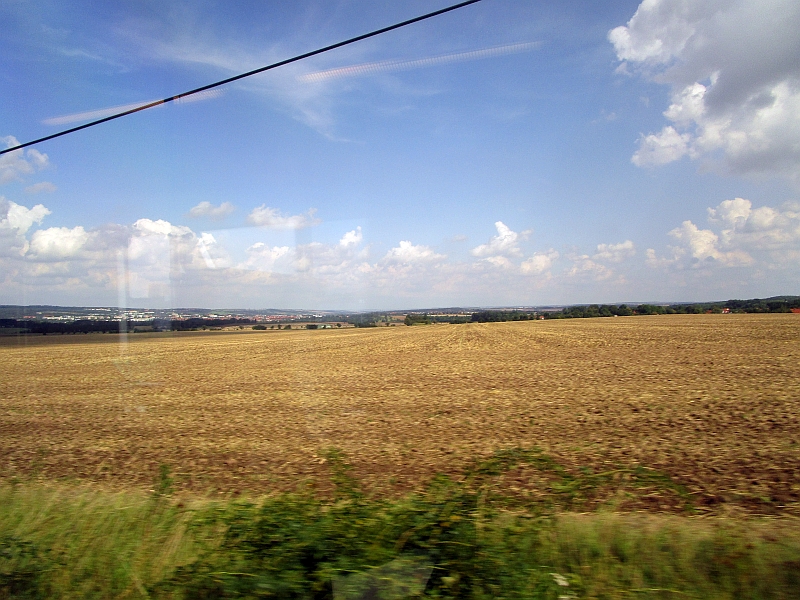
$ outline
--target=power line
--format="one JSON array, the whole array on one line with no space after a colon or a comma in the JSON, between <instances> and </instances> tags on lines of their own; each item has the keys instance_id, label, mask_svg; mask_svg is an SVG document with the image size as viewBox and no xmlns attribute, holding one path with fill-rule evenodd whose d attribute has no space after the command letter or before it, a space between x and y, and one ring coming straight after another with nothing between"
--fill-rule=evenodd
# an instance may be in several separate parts
<instances>
[{"instance_id":1,"label":"power line","mask_svg":"<svg viewBox=\"0 0 800 600\"><path fill-rule=\"evenodd\" d=\"M159 100L128 110L50 135L17 145L0 151L0 155L17 150L122 117L177 100L248 77L295 62L372 37L397 29L476 3L482 0L467 0L457 4L364 34L315 50L219 81L173 96Z\"/></svg>"}]
</instances>

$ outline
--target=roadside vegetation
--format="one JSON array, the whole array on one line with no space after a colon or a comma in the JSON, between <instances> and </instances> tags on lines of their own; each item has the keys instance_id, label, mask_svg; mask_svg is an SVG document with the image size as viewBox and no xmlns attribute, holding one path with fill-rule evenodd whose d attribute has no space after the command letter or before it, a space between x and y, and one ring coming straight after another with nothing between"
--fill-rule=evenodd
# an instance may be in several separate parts
<instances>
[{"instance_id":1,"label":"roadside vegetation","mask_svg":"<svg viewBox=\"0 0 800 600\"><path fill-rule=\"evenodd\" d=\"M259 498L195 499L173 497L169 469L163 467L151 493L121 493L31 484L0 487L0 597L7 598L389 598L428 597L451 598L749 598L798 598L800 591L800 525L795 520L733 517L697 518L688 504L683 515L615 513L601 510L580 514L559 509L581 489L595 485L588 476L564 479L550 498L524 504L499 492L490 482L521 462L539 462L542 468L558 471L557 465L543 453L517 450L499 452L459 478L436 477L424 490L391 500L365 496L341 452L328 450L334 493L325 499L303 491Z\"/></svg>"}]
</instances>

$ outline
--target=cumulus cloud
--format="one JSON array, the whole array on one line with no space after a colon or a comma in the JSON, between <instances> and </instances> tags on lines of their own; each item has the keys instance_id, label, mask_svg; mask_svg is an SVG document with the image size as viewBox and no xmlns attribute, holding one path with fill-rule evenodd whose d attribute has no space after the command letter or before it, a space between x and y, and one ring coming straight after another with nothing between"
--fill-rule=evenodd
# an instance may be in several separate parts
<instances>
[{"instance_id":1,"label":"cumulus cloud","mask_svg":"<svg viewBox=\"0 0 800 600\"><path fill-rule=\"evenodd\" d=\"M355 230L346 233L337 244L329 244L317 242L298 245L295 249L295 257L292 264L297 271L325 278L335 285L344 284L358 277L358 273L364 266L369 254L369 248L358 248L363 238L359 227Z\"/></svg>"},{"instance_id":2,"label":"cumulus cloud","mask_svg":"<svg viewBox=\"0 0 800 600\"><path fill-rule=\"evenodd\" d=\"M433 249L428 246L422 245L415 245L408 241L400 241L398 246L389 250L384 259L389 262L408 263L432 262L444 259L446 256L436 253Z\"/></svg>"},{"instance_id":3,"label":"cumulus cloud","mask_svg":"<svg viewBox=\"0 0 800 600\"><path fill-rule=\"evenodd\" d=\"M488 257L500 255L507 255L518 256L522 254L517 242L527 236L531 232L527 231L521 233L521 234L513 231L501 221L496 221L495 226L497 231L497 235L493 236L488 243L477 246L470 251L472 255L478 257Z\"/></svg>"},{"instance_id":4,"label":"cumulus cloud","mask_svg":"<svg viewBox=\"0 0 800 600\"><path fill-rule=\"evenodd\" d=\"M165 220L153 220L145 218L135 221L132 227L141 236L153 235L174 236L182 236L191 234L190 228L183 226L176 226Z\"/></svg>"},{"instance_id":5,"label":"cumulus cloud","mask_svg":"<svg viewBox=\"0 0 800 600\"><path fill-rule=\"evenodd\" d=\"M791 256L795 256L800 248L800 203L787 203L777 208L765 206L754 208L751 201L743 198L735 198L721 202L718 206L708 209L708 219L710 224L718 230L702 229L690 220L685 221L668 233L678 244L669 248L671 256L659 258L653 249L647 249L647 264L653 268L673 265L696 267L716 265L726 267L745 266L759 264L772 268L788 264Z\"/></svg>"},{"instance_id":6,"label":"cumulus cloud","mask_svg":"<svg viewBox=\"0 0 800 600\"><path fill-rule=\"evenodd\" d=\"M118 251L124 263L127 292L131 298L152 298L169 300L172 296L173 285L177 280L203 281L203 273L230 266L230 258L225 250L221 248L212 234L206 233L197 234L188 227L175 225L165 220L138 219L128 228L126 237ZM103 254L107 257L111 253L109 249Z\"/></svg>"},{"instance_id":7,"label":"cumulus cloud","mask_svg":"<svg viewBox=\"0 0 800 600\"><path fill-rule=\"evenodd\" d=\"M608 36L615 49L623 71L637 70L646 77L672 86L672 100L664 115L670 123L659 132L643 135L632 161L641 167L664 164L684 157L715 159L720 156L731 173L781 175L800 181L800 105L800 35L800 4L792 0L764 0L760 2L745 0L644 0L627 24L613 29Z\"/></svg>"},{"instance_id":8,"label":"cumulus cloud","mask_svg":"<svg viewBox=\"0 0 800 600\"><path fill-rule=\"evenodd\" d=\"M363 239L361 228L359 225L355 230L350 231L344 234L344 236L340 239L339 244L341 247L346 248L358 245Z\"/></svg>"},{"instance_id":9,"label":"cumulus cloud","mask_svg":"<svg viewBox=\"0 0 800 600\"><path fill-rule=\"evenodd\" d=\"M712 230L700 230L691 220L685 220L681 226L670 231L669 235L679 241L683 242L690 250L692 256L697 260L702 261L710 258L717 259L722 255L717 248L719 238Z\"/></svg>"},{"instance_id":10,"label":"cumulus cloud","mask_svg":"<svg viewBox=\"0 0 800 600\"><path fill-rule=\"evenodd\" d=\"M513 264L507 257L503 256L490 256L484 259L486 262L500 268L505 269L509 269L513 268Z\"/></svg>"},{"instance_id":11,"label":"cumulus cloud","mask_svg":"<svg viewBox=\"0 0 800 600\"><path fill-rule=\"evenodd\" d=\"M0 184L3 184L22 179L23 176L32 174L47 167L49 163L48 156L34 149L25 150L21 149L16 151L0 155ZM6 148L10 148L19 144L18 140L12 136L7 136L0 139L6 146Z\"/></svg>"},{"instance_id":12,"label":"cumulus cloud","mask_svg":"<svg viewBox=\"0 0 800 600\"><path fill-rule=\"evenodd\" d=\"M671 247L669 248L672 253L672 258L664 257L658 257L655 249L649 248L646 251L646 256L645 263L648 267L655 268L661 268L668 267L677 263L686 252L680 247Z\"/></svg>"},{"instance_id":13,"label":"cumulus cloud","mask_svg":"<svg viewBox=\"0 0 800 600\"><path fill-rule=\"evenodd\" d=\"M40 225L45 216L52 212L41 204L35 205L31 209L0 197L0 225L0 229L12 229L21 234L25 234L35 222Z\"/></svg>"},{"instance_id":14,"label":"cumulus cloud","mask_svg":"<svg viewBox=\"0 0 800 600\"><path fill-rule=\"evenodd\" d=\"M46 215L50 215L50 211L41 204L28 208L0 196L0 256L23 256L28 251L29 242L25 235L34 223L40 224Z\"/></svg>"},{"instance_id":15,"label":"cumulus cloud","mask_svg":"<svg viewBox=\"0 0 800 600\"><path fill-rule=\"evenodd\" d=\"M740 198L736 198L731 200L726 200L722 202L715 208L708 208L709 220L713 222L721 222L726 224L733 228L742 227L746 222L751 213L752 203L748 200Z\"/></svg>"},{"instance_id":16,"label":"cumulus cloud","mask_svg":"<svg viewBox=\"0 0 800 600\"><path fill-rule=\"evenodd\" d=\"M247 259L240 266L240 268L271 272L286 272L290 271L290 264L293 254L292 249L288 246L276 246L272 247L262 242L257 242L246 250Z\"/></svg>"},{"instance_id":17,"label":"cumulus cloud","mask_svg":"<svg viewBox=\"0 0 800 600\"><path fill-rule=\"evenodd\" d=\"M51 212L41 204L30 208L5 200L0 200L0 280L4 280L6 287L33 285L35 289L50 289L57 299L84 289L84 300L98 301L98 293L112 303L120 298L155 298L162 302L169 298L175 282L196 280L211 269L230 266L230 260L211 234L197 234L187 227L176 226L164 220L141 219L129 226L111 224L91 229L78 225L74 227L53 227L29 231Z\"/></svg>"},{"instance_id":18,"label":"cumulus cloud","mask_svg":"<svg viewBox=\"0 0 800 600\"><path fill-rule=\"evenodd\" d=\"M747 252L740 250L733 250L726 252L719 250L719 237L712 231L708 229L699 229L692 221L688 220L683 222L681 226L670 231L668 234L683 244L689 251L694 260L694 265L699 266L707 261L712 260L726 266L739 266L753 264L753 259Z\"/></svg>"},{"instance_id":19,"label":"cumulus cloud","mask_svg":"<svg viewBox=\"0 0 800 600\"><path fill-rule=\"evenodd\" d=\"M570 257L573 262L572 266L567 273L568 276L573 278L578 277L587 277L597 281L603 281L612 277L614 273L611 269L601 263L594 260L588 255L575 255Z\"/></svg>"},{"instance_id":20,"label":"cumulus cloud","mask_svg":"<svg viewBox=\"0 0 800 600\"><path fill-rule=\"evenodd\" d=\"M642 135L639 142L639 147L630 160L637 166L654 166L666 164L679 159L690 152L691 135L687 133L680 134L671 126L665 126L659 134Z\"/></svg>"},{"instance_id":21,"label":"cumulus cloud","mask_svg":"<svg viewBox=\"0 0 800 600\"><path fill-rule=\"evenodd\" d=\"M230 214L234 211L234 206L229 202L222 202L219 206L215 206L207 201L203 201L191 208L188 214L190 217L197 218L207 217L213 220L220 220Z\"/></svg>"},{"instance_id":22,"label":"cumulus cloud","mask_svg":"<svg viewBox=\"0 0 800 600\"><path fill-rule=\"evenodd\" d=\"M721 223L724 227L720 233L722 243L726 246L745 249L751 251L777 251L794 249L800 246L800 203L790 202L776 208L765 206L754 209L750 200L738 198L721 202L717 207L708 209L709 221L713 223Z\"/></svg>"},{"instance_id":23,"label":"cumulus cloud","mask_svg":"<svg viewBox=\"0 0 800 600\"><path fill-rule=\"evenodd\" d=\"M217 263L214 257L212 257L212 250L216 247L217 241L211 233L203 232L199 237L197 241L197 248L201 255L206 265L209 269L213 269L217 268Z\"/></svg>"},{"instance_id":24,"label":"cumulus cloud","mask_svg":"<svg viewBox=\"0 0 800 600\"><path fill-rule=\"evenodd\" d=\"M384 254L372 258L358 226L327 243L315 242L296 245L267 243L267 238L238 248L233 230L218 233L200 232L162 220L140 219L129 225L107 225L99 228L69 227L36 228L51 211L40 205L27 207L0 199L0 278L4 297L10 298L11 289L48 290L60 299L84 289L84 298L130 299L133 304L186 305L196 303L264 305L265 300L299 306L309 298L329 307L334 296L346 307L358 299L370 298L382 305L401 306L404 298L426 304L551 302L563 301L565 293L627 293L633 291L624 286L638 265L631 260L639 251L631 240L601 244L562 255L553 248L516 258L513 249L518 247L510 229L497 226L498 232L485 246L493 249L464 260L450 260L432 247L403 240ZM709 208L707 226L686 221L668 233L666 253L649 248L643 253L645 265L667 272L650 271L650 283L637 272L637 287L694 278L698 286L710 281L762 281L768 271L775 271L779 280L793 281L800 255L800 203L787 203L781 206L758 206L743 198L731 198ZM176 300L190 288L195 302ZM272 235L254 227L246 235Z\"/></svg>"},{"instance_id":25,"label":"cumulus cloud","mask_svg":"<svg viewBox=\"0 0 800 600\"><path fill-rule=\"evenodd\" d=\"M351 243L326 244L315 242L293 246L271 246L263 242L258 242L250 246L246 251L246 259L236 268L275 274L292 274L326 278L339 278L341 282L352 277L360 265L363 254L355 252L358 241L354 241L355 236L350 236L353 232L348 232L342 239Z\"/></svg>"},{"instance_id":26,"label":"cumulus cloud","mask_svg":"<svg viewBox=\"0 0 800 600\"><path fill-rule=\"evenodd\" d=\"M533 256L522 262L520 268L523 273L531 275L538 275L546 272L552 267L554 262L559 258L559 253L553 249L546 252L536 252Z\"/></svg>"},{"instance_id":27,"label":"cumulus cloud","mask_svg":"<svg viewBox=\"0 0 800 600\"><path fill-rule=\"evenodd\" d=\"M82 226L78 226L71 229L64 227L54 227L35 231L30 242L30 252L36 259L51 259L62 260L75 256L88 241L89 236Z\"/></svg>"},{"instance_id":28,"label":"cumulus cloud","mask_svg":"<svg viewBox=\"0 0 800 600\"><path fill-rule=\"evenodd\" d=\"M567 277L574 278L589 279L599 282L611 279L615 274L614 270L606 263L621 263L635 255L636 251L634 243L630 240L615 244L603 243L597 245L595 254L574 254L568 255L568 259L572 261L572 265L567 272ZM619 277L620 282L624 279Z\"/></svg>"},{"instance_id":29,"label":"cumulus cloud","mask_svg":"<svg viewBox=\"0 0 800 600\"><path fill-rule=\"evenodd\" d=\"M617 244L608 244L602 243L597 245L597 253L591 257L595 260L619 263L628 258L634 256L636 252L634 244L631 240L627 240Z\"/></svg>"},{"instance_id":30,"label":"cumulus cloud","mask_svg":"<svg viewBox=\"0 0 800 600\"><path fill-rule=\"evenodd\" d=\"M314 217L317 209L310 209L305 213L297 215L284 215L278 209L272 208L263 204L259 207L254 208L247 218L248 222L254 225L271 229L283 230L290 229L301 229L317 225L321 222L320 219Z\"/></svg>"},{"instance_id":31,"label":"cumulus cloud","mask_svg":"<svg viewBox=\"0 0 800 600\"><path fill-rule=\"evenodd\" d=\"M32 195L42 193L52 193L56 191L57 187L53 183L44 181L46 182L41 182L28 186L24 189L25 193Z\"/></svg>"}]
</instances>

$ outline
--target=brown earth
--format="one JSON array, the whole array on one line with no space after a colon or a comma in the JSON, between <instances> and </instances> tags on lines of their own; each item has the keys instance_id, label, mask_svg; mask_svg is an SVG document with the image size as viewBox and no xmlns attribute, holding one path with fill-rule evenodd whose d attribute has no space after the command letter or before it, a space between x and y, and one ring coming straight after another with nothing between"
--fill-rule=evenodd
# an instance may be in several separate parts
<instances>
[{"instance_id":1,"label":"brown earth","mask_svg":"<svg viewBox=\"0 0 800 600\"><path fill-rule=\"evenodd\" d=\"M176 487L187 490L260 493L312 484L326 490L331 476L326 450L340 448L367 491L393 494L424 484L437 472L455 474L500 449L540 448L573 475L605 473L612 486L602 499L620 508L676 509L687 496L696 507L741 507L759 512L800 512L800 316L790 315L693 315L312 331L231 332L167 334L101 335L0 338L0 478L89 482L118 487L152 487L161 463L171 465ZM540 469L525 464L506 473L497 483L527 498L545 494L552 479ZM635 499L625 484L637 464L667 475L682 492L651 486L640 489Z\"/></svg>"}]
</instances>

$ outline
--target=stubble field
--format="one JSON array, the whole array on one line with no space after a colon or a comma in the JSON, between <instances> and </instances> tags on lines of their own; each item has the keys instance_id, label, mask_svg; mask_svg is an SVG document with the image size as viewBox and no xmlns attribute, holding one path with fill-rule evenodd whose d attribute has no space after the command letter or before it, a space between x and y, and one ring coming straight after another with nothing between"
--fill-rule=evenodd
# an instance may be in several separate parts
<instances>
[{"instance_id":1,"label":"stubble field","mask_svg":"<svg viewBox=\"0 0 800 600\"><path fill-rule=\"evenodd\" d=\"M397 494L423 485L439 472L456 477L500 451L523 449L494 482L510 493L533 499L554 492L557 481L582 481L583 498L624 509L679 510L689 502L700 511L734 507L762 513L797 513L800 493L800 315L691 315L343 330L135 334L125 340L117 335L57 336L0 339L0 478L90 483L113 488L152 488L161 464L170 466L176 489L194 493L263 493L314 485L322 494L330 488L332 448L353 466L352 475L372 494ZM653 484L641 484L643 472Z\"/></svg>"}]
</instances>

